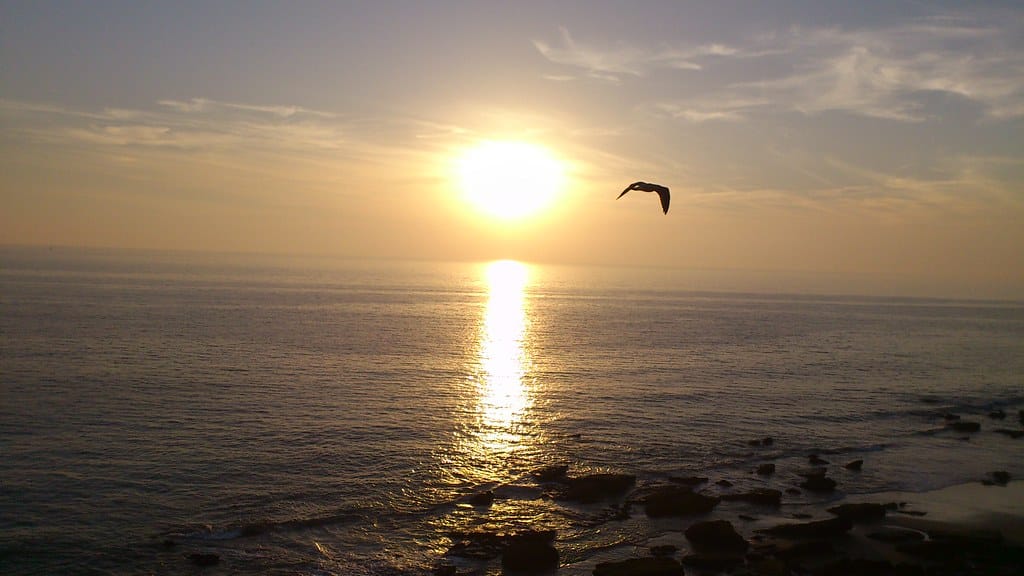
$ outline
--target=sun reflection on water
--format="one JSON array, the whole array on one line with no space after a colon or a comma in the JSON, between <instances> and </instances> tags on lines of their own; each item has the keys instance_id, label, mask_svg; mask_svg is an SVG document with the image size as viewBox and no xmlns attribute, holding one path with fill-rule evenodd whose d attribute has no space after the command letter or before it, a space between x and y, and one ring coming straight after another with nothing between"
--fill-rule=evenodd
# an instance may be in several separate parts
<instances>
[{"instance_id":1,"label":"sun reflection on water","mask_svg":"<svg viewBox=\"0 0 1024 576\"><path fill-rule=\"evenodd\" d=\"M517 432L519 418L529 406L530 398L524 382L529 365L529 357L524 343L528 326L525 292L529 277L528 267L520 262L504 260L490 263L485 270L489 296L481 328L479 354L480 372L477 384L479 388L479 411L482 447L491 452L507 452L515 447L520 436Z\"/></svg>"}]
</instances>

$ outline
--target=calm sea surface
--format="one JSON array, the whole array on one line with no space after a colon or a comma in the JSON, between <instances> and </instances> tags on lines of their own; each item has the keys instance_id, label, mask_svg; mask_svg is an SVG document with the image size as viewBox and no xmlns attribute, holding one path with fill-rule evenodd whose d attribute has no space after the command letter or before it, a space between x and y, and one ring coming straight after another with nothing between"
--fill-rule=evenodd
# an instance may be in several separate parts
<instances>
[{"instance_id":1,"label":"calm sea surface","mask_svg":"<svg viewBox=\"0 0 1024 576\"><path fill-rule=\"evenodd\" d=\"M526 266L511 262L476 264L261 261L239 257L5 249L0 252L0 572L7 574L189 574L197 570L186 557L193 552L217 552L222 562L208 573L346 574L422 574L443 560L480 573L501 571L494 561L444 558L453 530L555 528L564 574L588 574L596 558L643 543L672 528L635 512L630 520L607 522L608 503L572 504L546 499L527 473L541 465L569 463L572 474L614 470L636 474L641 486L692 473L745 486L792 487L796 469L814 452L838 463L864 458L861 474L836 474L842 493L930 489L979 479L993 469L1024 477L1024 443L992 432L997 426L1018 427L1016 411L1024 406L1024 306L1015 303L691 292L668 272ZM943 428L947 411L983 424L969 439ZM467 498L489 488L499 497L490 508L469 507ZM750 471L763 461L775 461L781 472L766 480ZM749 439L773 436L772 447L751 449ZM835 497L803 494L787 500L797 504ZM1003 423L987 418L995 408L1011 413Z\"/></svg>"}]
</instances>

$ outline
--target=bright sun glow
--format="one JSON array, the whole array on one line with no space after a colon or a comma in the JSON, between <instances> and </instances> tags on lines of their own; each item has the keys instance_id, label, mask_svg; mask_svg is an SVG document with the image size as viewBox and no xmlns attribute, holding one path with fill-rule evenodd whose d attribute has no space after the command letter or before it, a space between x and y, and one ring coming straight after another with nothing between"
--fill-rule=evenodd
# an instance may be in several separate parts
<instances>
[{"instance_id":1,"label":"bright sun glow","mask_svg":"<svg viewBox=\"0 0 1024 576\"><path fill-rule=\"evenodd\" d=\"M457 168L463 193L468 202L484 214L503 220L515 220L539 213L552 203L560 189L564 172L561 163L545 148L524 142L502 141L485 141L467 151L458 159Z\"/></svg>"}]
</instances>

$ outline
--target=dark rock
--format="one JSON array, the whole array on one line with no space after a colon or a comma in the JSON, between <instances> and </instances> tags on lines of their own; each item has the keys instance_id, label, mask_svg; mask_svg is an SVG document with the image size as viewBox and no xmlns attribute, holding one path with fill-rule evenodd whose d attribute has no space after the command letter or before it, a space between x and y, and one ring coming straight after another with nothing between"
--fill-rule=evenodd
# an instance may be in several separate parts
<instances>
[{"instance_id":1,"label":"dark rock","mask_svg":"<svg viewBox=\"0 0 1024 576\"><path fill-rule=\"evenodd\" d=\"M607 518L609 520L621 521L629 519L631 516L631 509L632 503L627 501L621 504L616 504L611 506L608 511Z\"/></svg>"},{"instance_id":2,"label":"dark rock","mask_svg":"<svg viewBox=\"0 0 1024 576\"><path fill-rule=\"evenodd\" d=\"M859 471L862 469L863 461L862 459L858 459L850 462L844 465L844 468L850 470L855 471Z\"/></svg>"},{"instance_id":3,"label":"dark rock","mask_svg":"<svg viewBox=\"0 0 1024 576\"><path fill-rule=\"evenodd\" d=\"M756 517L748 515L743 514L739 514L738 517L740 520L749 521L756 521L757 519Z\"/></svg>"},{"instance_id":4,"label":"dark rock","mask_svg":"<svg viewBox=\"0 0 1024 576\"><path fill-rule=\"evenodd\" d=\"M681 487L673 486L665 486L648 495L645 501L645 513L651 517L684 516L702 514L709 512L719 503L720 498L706 496Z\"/></svg>"},{"instance_id":5,"label":"dark rock","mask_svg":"<svg viewBox=\"0 0 1024 576\"><path fill-rule=\"evenodd\" d=\"M706 477L688 476L690 477L675 477L673 476L668 478L671 482L688 486L696 486L700 484L708 482L708 478Z\"/></svg>"},{"instance_id":6,"label":"dark rock","mask_svg":"<svg viewBox=\"0 0 1024 576\"><path fill-rule=\"evenodd\" d=\"M1024 436L1024 430L1015 430L1001 428L993 431L996 433L1002 434L1014 439L1017 439Z\"/></svg>"},{"instance_id":7,"label":"dark rock","mask_svg":"<svg viewBox=\"0 0 1024 576\"><path fill-rule=\"evenodd\" d=\"M449 549L447 553L454 556L479 559L491 559L503 554L513 544L528 544L527 548L551 547L556 535L555 530L529 530L521 532L506 533L486 531L455 532L450 535L454 543Z\"/></svg>"},{"instance_id":8,"label":"dark rock","mask_svg":"<svg viewBox=\"0 0 1024 576\"><path fill-rule=\"evenodd\" d=\"M619 496L635 484L636 476L628 474L602 473L579 477L565 479L566 489L561 495L561 499L586 503L596 502L610 497Z\"/></svg>"},{"instance_id":9,"label":"dark rock","mask_svg":"<svg viewBox=\"0 0 1024 576\"><path fill-rule=\"evenodd\" d=\"M786 493L792 495L801 495L802 493L799 489L790 487L785 490Z\"/></svg>"},{"instance_id":10,"label":"dark rock","mask_svg":"<svg viewBox=\"0 0 1024 576\"><path fill-rule=\"evenodd\" d=\"M867 576L890 575L900 574L892 563L887 560L880 560L860 558L841 558L825 565L815 573L832 576ZM918 573L923 574L920 570Z\"/></svg>"},{"instance_id":11,"label":"dark rock","mask_svg":"<svg viewBox=\"0 0 1024 576\"><path fill-rule=\"evenodd\" d=\"M905 510L901 509L896 511L897 513L917 517L921 517L927 515L927 512L923 511L909 510Z\"/></svg>"},{"instance_id":12,"label":"dark rock","mask_svg":"<svg viewBox=\"0 0 1024 576\"><path fill-rule=\"evenodd\" d=\"M451 535L453 543L448 549L447 554L464 558L485 559L495 558L501 554L507 542L505 534L482 531L473 531L471 532L456 532Z\"/></svg>"},{"instance_id":13,"label":"dark rock","mask_svg":"<svg viewBox=\"0 0 1024 576\"><path fill-rule=\"evenodd\" d=\"M729 554L703 553L686 554L682 559L682 563L687 566L691 566L700 570L717 571L727 570L743 562L743 555Z\"/></svg>"},{"instance_id":14,"label":"dark rock","mask_svg":"<svg viewBox=\"0 0 1024 576\"><path fill-rule=\"evenodd\" d=\"M794 513L790 514L791 518L804 520L813 518L813 514L803 513Z\"/></svg>"},{"instance_id":15,"label":"dark rock","mask_svg":"<svg viewBox=\"0 0 1024 576\"><path fill-rule=\"evenodd\" d=\"M493 503L495 496L493 490L488 490L472 495L469 500L469 503L474 506L488 506Z\"/></svg>"},{"instance_id":16,"label":"dark rock","mask_svg":"<svg viewBox=\"0 0 1024 576\"><path fill-rule=\"evenodd\" d=\"M766 463L758 466L756 470L756 474L765 476L773 474L775 472L776 468L774 463Z\"/></svg>"},{"instance_id":17,"label":"dark rock","mask_svg":"<svg viewBox=\"0 0 1024 576\"><path fill-rule=\"evenodd\" d=\"M808 457L809 463L816 466L826 465L830 462L821 458L817 454L813 454Z\"/></svg>"},{"instance_id":18,"label":"dark rock","mask_svg":"<svg viewBox=\"0 0 1024 576\"><path fill-rule=\"evenodd\" d=\"M831 541L810 539L808 540L786 543L780 543L775 553L778 558L788 561L792 561L812 556L832 555L835 551Z\"/></svg>"},{"instance_id":19,"label":"dark rock","mask_svg":"<svg viewBox=\"0 0 1024 576\"><path fill-rule=\"evenodd\" d=\"M455 566L450 564L444 564L435 567L432 571L432 576L454 576L457 574L457 570Z\"/></svg>"},{"instance_id":20,"label":"dark rock","mask_svg":"<svg viewBox=\"0 0 1024 576\"><path fill-rule=\"evenodd\" d=\"M506 570L536 573L557 570L559 565L559 554L549 541L539 538L514 538L509 543L502 554L501 565Z\"/></svg>"},{"instance_id":21,"label":"dark rock","mask_svg":"<svg viewBox=\"0 0 1024 576\"><path fill-rule=\"evenodd\" d=\"M675 545L667 544L665 545L659 545L651 546L650 549L652 556L657 557L669 557L675 554L678 549Z\"/></svg>"},{"instance_id":22,"label":"dark rock","mask_svg":"<svg viewBox=\"0 0 1024 576\"><path fill-rule=\"evenodd\" d=\"M761 558L749 563L751 574L758 576L790 576L791 572L786 563L776 558Z\"/></svg>"},{"instance_id":23,"label":"dark rock","mask_svg":"<svg viewBox=\"0 0 1024 576\"><path fill-rule=\"evenodd\" d=\"M716 485L723 487L732 487L733 483L727 480L723 479L716 481Z\"/></svg>"},{"instance_id":24,"label":"dark rock","mask_svg":"<svg viewBox=\"0 0 1024 576\"><path fill-rule=\"evenodd\" d=\"M925 539L925 534L919 531L910 529L886 526L868 533L866 537L879 541L894 544L906 543L907 542L921 541Z\"/></svg>"},{"instance_id":25,"label":"dark rock","mask_svg":"<svg viewBox=\"0 0 1024 576\"><path fill-rule=\"evenodd\" d=\"M885 518L887 506L883 504L873 503L848 503L833 507L828 509L829 512L841 518L846 518L855 523L877 521Z\"/></svg>"},{"instance_id":26,"label":"dark rock","mask_svg":"<svg viewBox=\"0 0 1024 576\"><path fill-rule=\"evenodd\" d=\"M546 483L563 481L568 471L568 465L551 465L536 469L530 472L531 477L536 481L540 483Z\"/></svg>"},{"instance_id":27,"label":"dark rock","mask_svg":"<svg viewBox=\"0 0 1024 576\"><path fill-rule=\"evenodd\" d=\"M753 439L755 440L750 440L748 441L748 445L753 446L761 446L762 444L762 440L758 439Z\"/></svg>"},{"instance_id":28,"label":"dark rock","mask_svg":"<svg viewBox=\"0 0 1024 576\"><path fill-rule=\"evenodd\" d=\"M764 437L761 442L763 446L769 446L773 445L774 441L772 437Z\"/></svg>"},{"instance_id":29,"label":"dark rock","mask_svg":"<svg viewBox=\"0 0 1024 576\"><path fill-rule=\"evenodd\" d=\"M176 546L177 544L173 539L167 538L162 541L162 546L166 548L172 548Z\"/></svg>"},{"instance_id":30,"label":"dark rock","mask_svg":"<svg viewBox=\"0 0 1024 576\"><path fill-rule=\"evenodd\" d=\"M685 535L697 551L704 553L725 554L731 554L740 555L747 550L749 544L740 534L736 532L732 524L726 520L716 520L712 521L699 522L692 525L685 530Z\"/></svg>"},{"instance_id":31,"label":"dark rock","mask_svg":"<svg viewBox=\"0 0 1024 576\"><path fill-rule=\"evenodd\" d=\"M213 553L191 553L188 557L196 566L211 566L219 564L220 560L219 554Z\"/></svg>"},{"instance_id":32,"label":"dark rock","mask_svg":"<svg viewBox=\"0 0 1024 576\"><path fill-rule=\"evenodd\" d=\"M781 492L773 489L756 489L748 492L722 495L720 498L724 501L743 501L755 504L769 506L779 506L781 503Z\"/></svg>"},{"instance_id":33,"label":"dark rock","mask_svg":"<svg viewBox=\"0 0 1024 576\"><path fill-rule=\"evenodd\" d=\"M818 477L824 477L828 470L824 467L816 467L812 468L803 470L797 472L798 475L805 478Z\"/></svg>"},{"instance_id":34,"label":"dark rock","mask_svg":"<svg viewBox=\"0 0 1024 576\"><path fill-rule=\"evenodd\" d=\"M844 534L852 528L853 522L846 518L838 517L830 519L806 523L794 524L785 524L757 531L773 536L792 539L818 539L835 537Z\"/></svg>"},{"instance_id":35,"label":"dark rock","mask_svg":"<svg viewBox=\"0 0 1024 576\"><path fill-rule=\"evenodd\" d=\"M961 416L950 413L947 413L943 415L943 417L946 421L953 421L960 420Z\"/></svg>"},{"instance_id":36,"label":"dark rock","mask_svg":"<svg viewBox=\"0 0 1024 576\"><path fill-rule=\"evenodd\" d=\"M1022 409L1018 411L1019 420L1023 425L1024 423L1024 409Z\"/></svg>"},{"instance_id":37,"label":"dark rock","mask_svg":"<svg viewBox=\"0 0 1024 576\"><path fill-rule=\"evenodd\" d=\"M1006 412L1000 409L991 412L987 415L993 419L999 419L1001 420L1006 418Z\"/></svg>"},{"instance_id":38,"label":"dark rock","mask_svg":"<svg viewBox=\"0 0 1024 576\"><path fill-rule=\"evenodd\" d=\"M808 490L816 492L830 492L835 489L836 483L833 479L822 476L811 476L799 485Z\"/></svg>"},{"instance_id":39,"label":"dark rock","mask_svg":"<svg viewBox=\"0 0 1024 576\"><path fill-rule=\"evenodd\" d=\"M989 474L992 480L996 485L1004 486L1011 480L1011 476L1008 472L1004 471L994 471Z\"/></svg>"},{"instance_id":40,"label":"dark rock","mask_svg":"<svg viewBox=\"0 0 1024 576\"><path fill-rule=\"evenodd\" d=\"M614 562L604 562L597 564L593 572L593 576L684 576L684 570L681 564L672 558L658 557L649 557L645 558L635 558Z\"/></svg>"},{"instance_id":41,"label":"dark rock","mask_svg":"<svg viewBox=\"0 0 1024 576\"><path fill-rule=\"evenodd\" d=\"M980 423L971 421L955 421L950 423L949 422L949 427L956 432L966 432L968 433L980 431Z\"/></svg>"}]
</instances>

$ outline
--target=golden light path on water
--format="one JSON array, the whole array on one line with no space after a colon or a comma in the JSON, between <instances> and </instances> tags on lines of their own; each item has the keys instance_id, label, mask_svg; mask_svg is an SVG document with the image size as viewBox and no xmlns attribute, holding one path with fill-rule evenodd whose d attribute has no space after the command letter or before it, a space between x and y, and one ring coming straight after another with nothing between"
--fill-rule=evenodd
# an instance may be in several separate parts
<instances>
[{"instance_id":1,"label":"golden light path on water","mask_svg":"<svg viewBox=\"0 0 1024 576\"><path fill-rule=\"evenodd\" d=\"M524 344L528 326L525 295L529 274L527 266L517 261L503 260L489 263L485 269L488 297L479 339L479 353L480 375L478 379L479 397L478 415L481 421L480 448L492 454L506 453L516 448L521 435L516 432L518 420L529 405L530 397L524 379L528 371L530 360Z\"/></svg>"}]
</instances>

